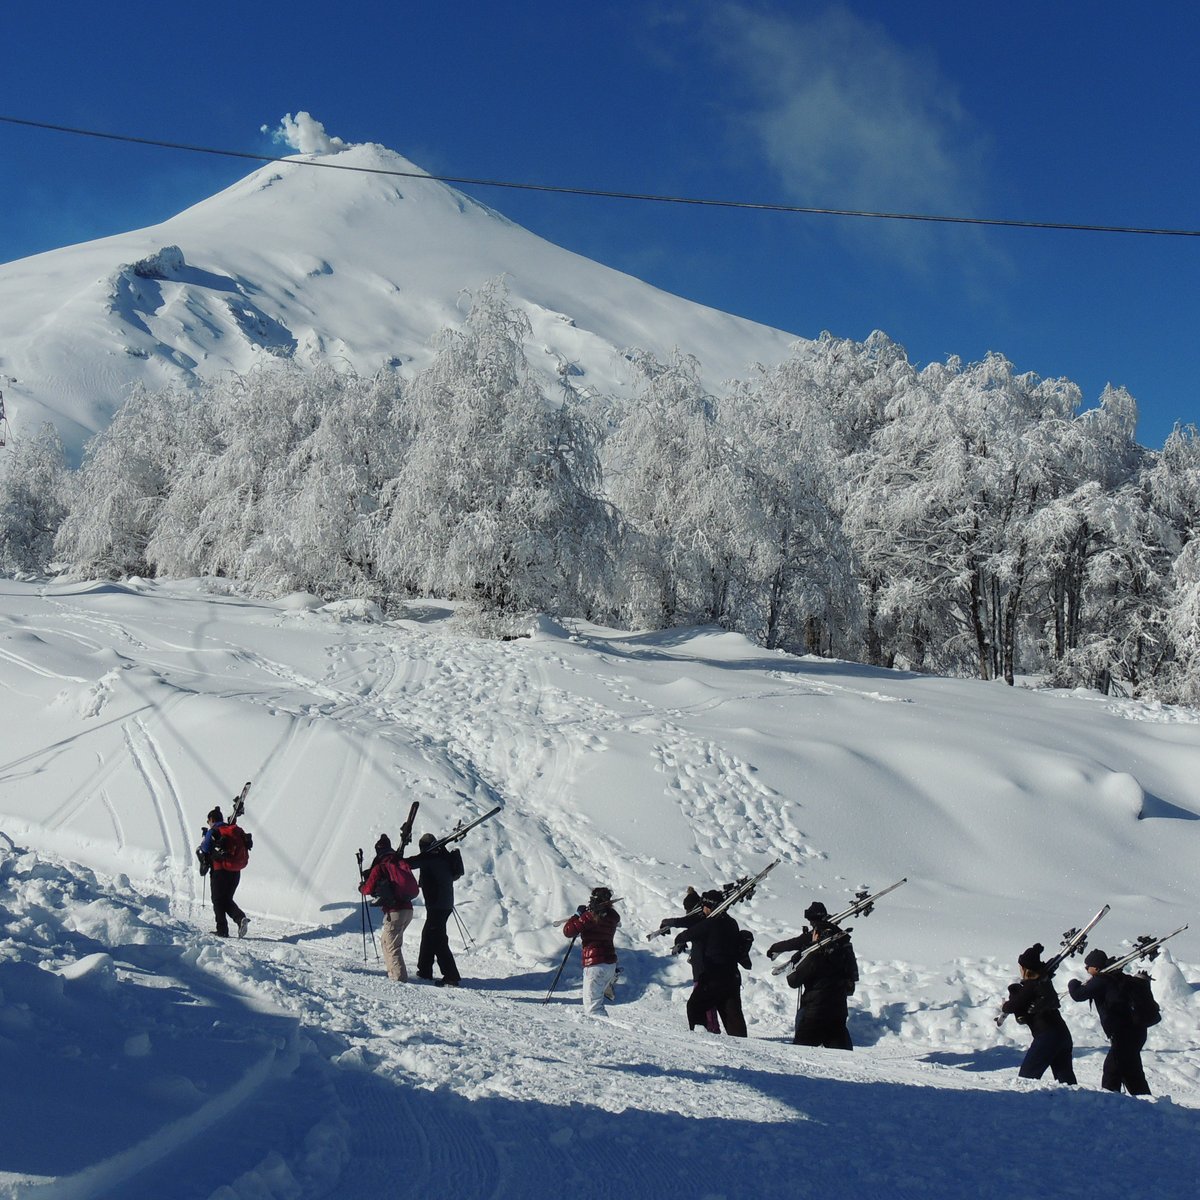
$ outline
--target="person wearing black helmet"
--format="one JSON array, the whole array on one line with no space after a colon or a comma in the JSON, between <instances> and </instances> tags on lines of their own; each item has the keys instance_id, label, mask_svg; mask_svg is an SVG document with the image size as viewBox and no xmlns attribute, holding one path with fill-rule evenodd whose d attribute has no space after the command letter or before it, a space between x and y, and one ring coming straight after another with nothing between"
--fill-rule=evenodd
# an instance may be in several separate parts
<instances>
[{"instance_id":1,"label":"person wearing black helmet","mask_svg":"<svg viewBox=\"0 0 1200 1200\"><path fill-rule=\"evenodd\" d=\"M1150 1090L1141 1060L1141 1052L1147 1038L1147 1026L1137 1021L1126 990L1130 977L1121 972L1101 974L1111 961L1104 951L1096 949L1089 952L1084 960L1085 969L1091 978L1085 982L1073 979L1068 982L1068 992L1073 1000L1079 1002L1093 1001L1104 1032L1110 1040L1110 1049L1103 1063L1101 1085L1104 1090L1120 1092L1123 1085L1130 1095L1150 1095Z\"/></svg>"},{"instance_id":2,"label":"person wearing black helmet","mask_svg":"<svg viewBox=\"0 0 1200 1200\"><path fill-rule=\"evenodd\" d=\"M1072 1065L1073 1043L1070 1032L1060 1012L1060 1002L1052 982L1052 971L1048 972L1041 956L1045 947L1039 943L1028 948L1017 957L1022 980L1009 986L1009 999L1002 1004L1002 1012L1014 1015L1017 1022L1029 1026L1033 1039L1018 1072L1021 1078L1040 1079L1049 1067L1056 1081L1070 1085L1078 1083Z\"/></svg>"},{"instance_id":3,"label":"person wearing black helmet","mask_svg":"<svg viewBox=\"0 0 1200 1200\"><path fill-rule=\"evenodd\" d=\"M749 949L754 935L740 929L737 922L727 911L714 917L713 913L726 897L722 891L710 890L702 894L700 904L703 919L682 930L674 940L674 952L679 953L689 947L695 984L686 1004L690 1030L700 1026L708 1027L708 1012L715 1009L728 1036L747 1037L747 1028L740 1001L741 977L738 967L750 968Z\"/></svg>"},{"instance_id":4,"label":"person wearing black helmet","mask_svg":"<svg viewBox=\"0 0 1200 1200\"><path fill-rule=\"evenodd\" d=\"M815 946L787 976L788 984L801 990L793 1037L793 1044L844 1050L853 1050L853 1042L848 1029L848 997L854 992L858 978L857 963L848 934L829 921L826 905L815 900L803 913L808 926L796 937L774 943L767 951L769 959L790 951L806 951Z\"/></svg>"},{"instance_id":5,"label":"person wearing black helmet","mask_svg":"<svg viewBox=\"0 0 1200 1200\"><path fill-rule=\"evenodd\" d=\"M436 846L437 838L431 833L424 833L419 840L420 853L405 860L410 867L420 870L419 881L425 908L425 917L418 953L416 977L426 980L432 979L435 959L442 977L437 986L459 987L462 980L450 948L447 926L454 909L454 882L464 874L460 851Z\"/></svg>"}]
</instances>

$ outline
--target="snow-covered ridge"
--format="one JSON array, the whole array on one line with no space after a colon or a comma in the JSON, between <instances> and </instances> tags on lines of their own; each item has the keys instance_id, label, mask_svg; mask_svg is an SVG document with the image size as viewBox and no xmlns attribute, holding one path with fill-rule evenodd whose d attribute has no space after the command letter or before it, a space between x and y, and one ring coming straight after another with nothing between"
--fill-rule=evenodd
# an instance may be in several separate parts
<instances>
[{"instance_id":1,"label":"snow-covered ridge","mask_svg":"<svg viewBox=\"0 0 1200 1200\"><path fill-rule=\"evenodd\" d=\"M45 418L57 424L73 458L138 383L152 387L248 370L266 354L306 365L333 358L368 374L387 362L415 369L428 361L432 336L462 319L461 294L500 276L532 322L531 361L550 380L569 373L578 387L623 395L631 385L621 355L629 346L645 347L665 357L677 346L700 357L710 386L747 373L754 362L781 362L796 338L681 299L546 242L446 185L433 181L407 159L379 145L364 144L269 165L159 225L45 253L0 266L0 368L10 419L17 431L34 432Z\"/></svg>"}]
</instances>

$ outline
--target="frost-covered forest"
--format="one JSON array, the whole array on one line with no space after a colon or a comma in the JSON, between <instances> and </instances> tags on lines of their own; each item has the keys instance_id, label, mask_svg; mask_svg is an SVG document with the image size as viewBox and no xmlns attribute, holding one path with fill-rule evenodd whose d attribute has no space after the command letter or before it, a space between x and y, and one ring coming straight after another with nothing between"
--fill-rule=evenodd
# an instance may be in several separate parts
<instances>
[{"instance_id":1,"label":"frost-covered forest","mask_svg":"<svg viewBox=\"0 0 1200 1200\"><path fill-rule=\"evenodd\" d=\"M717 396L703 389L695 360L627 354L640 386L629 402L577 391L568 368L553 395L538 383L525 358L530 324L498 284L480 291L463 326L442 332L431 364L410 379L388 369L367 379L329 365L308 373L281 363L191 389L136 391L71 472L53 428L12 444L0 483L0 564L7 572L64 574L71 577L220 576L269 595L305 589L326 598L359 596L392 613L424 595L458 599L490 621L541 611L646 629L709 622L742 632L764 645L919 670L1008 680L1033 672L1060 686L1087 686L1174 701L1200 700L1200 439L1195 426L1177 429L1158 452L1135 443L1136 403L1126 391L1109 387L1090 411L1075 384L1020 373L1001 355L914 367L903 349L878 332L860 344L828 335Z\"/></svg>"}]
</instances>

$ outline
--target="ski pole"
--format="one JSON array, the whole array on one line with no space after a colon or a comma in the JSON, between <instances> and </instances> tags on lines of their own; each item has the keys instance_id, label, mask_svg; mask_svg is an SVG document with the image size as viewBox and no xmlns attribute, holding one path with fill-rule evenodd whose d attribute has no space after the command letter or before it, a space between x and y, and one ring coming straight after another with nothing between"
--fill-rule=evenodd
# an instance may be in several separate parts
<instances>
[{"instance_id":1,"label":"ski pole","mask_svg":"<svg viewBox=\"0 0 1200 1200\"><path fill-rule=\"evenodd\" d=\"M378 962L379 956L379 951L374 937L373 922L370 913L370 908L364 896L362 903L362 907L370 937L372 948ZM366 961L365 948L364 942L364 961Z\"/></svg>"},{"instance_id":2,"label":"ski pole","mask_svg":"<svg viewBox=\"0 0 1200 1200\"><path fill-rule=\"evenodd\" d=\"M366 931L366 917L365 897L360 894L360 918L363 948L364 964L367 960L366 945L367 936ZM360 847L356 853L356 857L360 878L360 884L361 886L363 875L363 851Z\"/></svg>"},{"instance_id":3,"label":"ski pole","mask_svg":"<svg viewBox=\"0 0 1200 1200\"><path fill-rule=\"evenodd\" d=\"M468 940L470 943L470 947L473 948L475 944L475 940L470 934L464 923L458 913L455 907L452 912L461 936L463 937L464 952L468 951Z\"/></svg>"},{"instance_id":4,"label":"ski pole","mask_svg":"<svg viewBox=\"0 0 1200 1200\"><path fill-rule=\"evenodd\" d=\"M567 962L576 941L578 937L573 937L565 953L543 1002L544 1005L549 1002L551 996L555 989Z\"/></svg>"},{"instance_id":5,"label":"ski pole","mask_svg":"<svg viewBox=\"0 0 1200 1200\"><path fill-rule=\"evenodd\" d=\"M366 948L368 928L370 930L371 942L377 958L379 958L378 948L375 943L373 928L366 899L360 892L360 901L364 962L368 962ZM365 876L363 865L363 851L360 847L356 853L356 857L361 884Z\"/></svg>"}]
</instances>

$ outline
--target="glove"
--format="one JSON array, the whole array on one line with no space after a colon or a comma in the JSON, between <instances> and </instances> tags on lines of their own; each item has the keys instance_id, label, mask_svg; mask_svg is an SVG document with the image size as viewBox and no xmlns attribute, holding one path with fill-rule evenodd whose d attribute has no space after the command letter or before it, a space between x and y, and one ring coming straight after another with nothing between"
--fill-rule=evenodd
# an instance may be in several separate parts
<instances>
[{"instance_id":1,"label":"glove","mask_svg":"<svg viewBox=\"0 0 1200 1200\"><path fill-rule=\"evenodd\" d=\"M576 910L576 914L580 916L588 912L588 906L585 904L580 904Z\"/></svg>"},{"instance_id":2,"label":"glove","mask_svg":"<svg viewBox=\"0 0 1200 1200\"><path fill-rule=\"evenodd\" d=\"M664 931L672 927L672 923L670 918L664 918L660 923L658 929Z\"/></svg>"}]
</instances>

